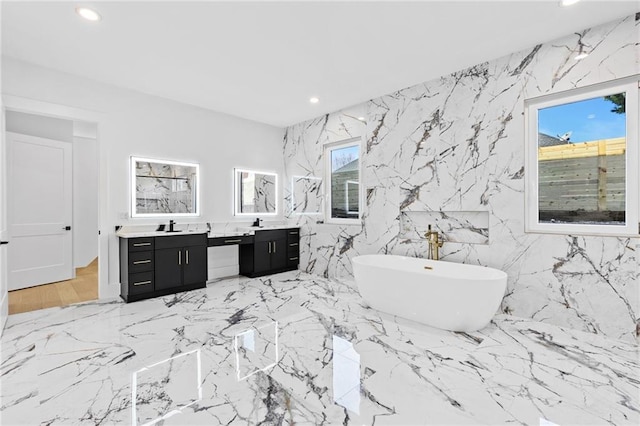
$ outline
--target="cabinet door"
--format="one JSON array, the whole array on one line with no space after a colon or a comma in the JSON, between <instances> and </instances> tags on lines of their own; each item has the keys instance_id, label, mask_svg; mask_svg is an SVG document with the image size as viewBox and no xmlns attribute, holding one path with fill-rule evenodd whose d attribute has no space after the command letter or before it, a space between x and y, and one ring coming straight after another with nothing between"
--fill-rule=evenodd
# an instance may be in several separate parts
<instances>
[{"instance_id":1,"label":"cabinet door","mask_svg":"<svg viewBox=\"0 0 640 426\"><path fill-rule=\"evenodd\" d=\"M184 262L184 254L182 253L182 249L174 248L167 249L155 249L155 289L158 290L169 288L179 287L182 283L182 265Z\"/></svg>"},{"instance_id":2,"label":"cabinet door","mask_svg":"<svg viewBox=\"0 0 640 426\"><path fill-rule=\"evenodd\" d=\"M271 270L271 241L256 241L254 244L254 266L253 273L257 274Z\"/></svg>"},{"instance_id":3,"label":"cabinet door","mask_svg":"<svg viewBox=\"0 0 640 426\"><path fill-rule=\"evenodd\" d=\"M287 265L287 244L286 235L283 231L281 238L276 239L272 242L271 265L271 270L279 270L285 268Z\"/></svg>"},{"instance_id":4,"label":"cabinet door","mask_svg":"<svg viewBox=\"0 0 640 426\"><path fill-rule=\"evenodd\" d=\"M189 247L185 247L183 251L184 255L183 264L183 281L184 285L203 283L207 281L207 246L191 246Z\"/></svg>"}]
</instances>

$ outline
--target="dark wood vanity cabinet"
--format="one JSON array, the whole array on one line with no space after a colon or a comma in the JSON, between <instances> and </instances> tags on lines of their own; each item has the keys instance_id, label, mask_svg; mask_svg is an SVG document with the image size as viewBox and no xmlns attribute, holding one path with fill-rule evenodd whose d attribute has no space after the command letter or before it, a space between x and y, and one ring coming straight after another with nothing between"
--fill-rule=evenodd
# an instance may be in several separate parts
<instances>
[{"instance_id":1,"label":"dark wood vanity cabinet","mask_svg":"<svg viewBox=\"0 0 640 426\"><path fill-rule=\"evenodd\" d=\"M300 251L299 242L299 228L293 228L291 229L287 229L287 264L289 268L293 269L297 269L299 264L299 255Z\"/></svg>"},{"instance_id":2,"label":"dark wood vanity cabinet","mask_svg":"<svg viewBox=\"0 0 640 426\"><path fill-rule=\"evenodd\" d=\"M135 299L138 295L146 293L153 292L154 286L154 237L146 237L142 238L120 239L120 270L121 296L126 302L130 299Z\"/></svg>"},{"instance_id":3,"label":"dark wood vanity cabinet","mask_svg":"<svg viewBox=\"0 0 640 426\"><path fill-rule=\"evenodd\" d=\"M298 241L299 228L286 228L288 229L260 230L255 231L254 240L254 244L250 245L240 246L240 274L251 277L255 277L297 269L299 253L297 244L290 246L290 234L295 237L295 241Z\"/></svg>"},{"instance_id":4,"label":"dark wood vanity cabinet","mask_svg":"<svg viewBox=\"0 0 640 426\"><path fill-rule=\"evenodd\" d=\"M207 279L207 234L196 234L194 235L183 235L137 238L120 238L121 297L127 302L205 287Z\"/></svg>"},{"instance_id":5,"label":"dark wood vanity cabinet","mask_svg":"<svg viewBox=\"0 0 640 426\"><path fill-rule=\"evenodd\" d=\"M155 252L156 268L156 289L162 289L194 285L199 283L206 282L207 278L207 238L205 234L198 234L196 235L183 235L167 237L156 237L156 248Z\"/></svg>"}]
</instances>

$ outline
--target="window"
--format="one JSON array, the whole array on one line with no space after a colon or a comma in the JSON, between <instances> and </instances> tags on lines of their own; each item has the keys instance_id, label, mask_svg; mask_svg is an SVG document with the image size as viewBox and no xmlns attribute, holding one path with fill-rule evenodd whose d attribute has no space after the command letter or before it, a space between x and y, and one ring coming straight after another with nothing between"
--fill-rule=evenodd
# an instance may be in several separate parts
<instances>
[{"instance_id":1,"label":"window","mask_svg":"<svg viewBox=\"0 0 640 426\"><path fill-rule=\"evenodd\" d=\"M326 180L329 184L325 186L326 196L325 209L327 222L350 222L359 223L362 194L360 183L360 137L343 141L326 145L324 149Z\"/></svg>"},{"instance_id":2,"label":"window","mask_svg":"<svg viewBox=\"0 0 640 426\"><path fill-rule=\"evenodd\" d=\"M526 101L527 166L526 171L526 231L571 234L638 235L638 84L637 80L617 81L547 96Z\"/></svg>"}]
</instances>

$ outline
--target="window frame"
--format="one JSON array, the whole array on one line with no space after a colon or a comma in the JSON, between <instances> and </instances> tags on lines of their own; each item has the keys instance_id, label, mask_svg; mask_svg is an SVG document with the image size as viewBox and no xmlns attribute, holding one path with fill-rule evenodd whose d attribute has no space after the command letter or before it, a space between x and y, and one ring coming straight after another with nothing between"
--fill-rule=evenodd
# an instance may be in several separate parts
<instances>
[{"instance_id":1,"label":"window frame","mask_svg":"<svg viewBox=\"0 0 640 426\"><path fill-rule=\"evenodd\" d=\"M363 198L363 187L360 183L362 182L362 137L355 137L339 141L327 143L323 145L324 165L324 209L324 222L330 224L352 224L354 225L361 224L362 216ZM332 200L331 195L332 187L331 152L338 149L348 148L356 145L359 149L358 158L358 195L359 209L357 218L336 218L332 217Z\"/></svg>"},{"instance_id":2,"label":"window frame","mask_svg":"<svg viewBox=\"0 0 640 426\"><path fill-rule=\"evenodd\" d=\"M640 165L638 134L639 110L638 100L639 84L638 76L620 79L572 90L555 93L525 100L525 233L543 233L571 235L639 236L639 198L638 193L640 189L638 169ZM605 96L625 92L626 137L625 166L625 225L564 223L543 223L539 221L538 154L538 111L542 109Z\"/></svg>"}]
</instances>

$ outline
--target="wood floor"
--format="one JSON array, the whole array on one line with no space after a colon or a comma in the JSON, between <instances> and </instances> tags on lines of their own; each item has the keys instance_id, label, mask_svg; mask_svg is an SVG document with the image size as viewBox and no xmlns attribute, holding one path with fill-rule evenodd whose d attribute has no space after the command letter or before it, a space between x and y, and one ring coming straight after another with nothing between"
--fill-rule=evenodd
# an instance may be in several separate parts
<instances>
[{"instance_id":1,"label":"wood floor","mask_svg":"<svg viewBox=\"0 0 640 426\"><path fill-rule=\"evenodd\" d=\"M32 311L51 307L62 306L85 301L94 300L98 298L98 259L96 258L86 268L76 268L76 278L70 280L52 283L9 292L9 314L13 314Z\"/></svg>"}]
</instances>

